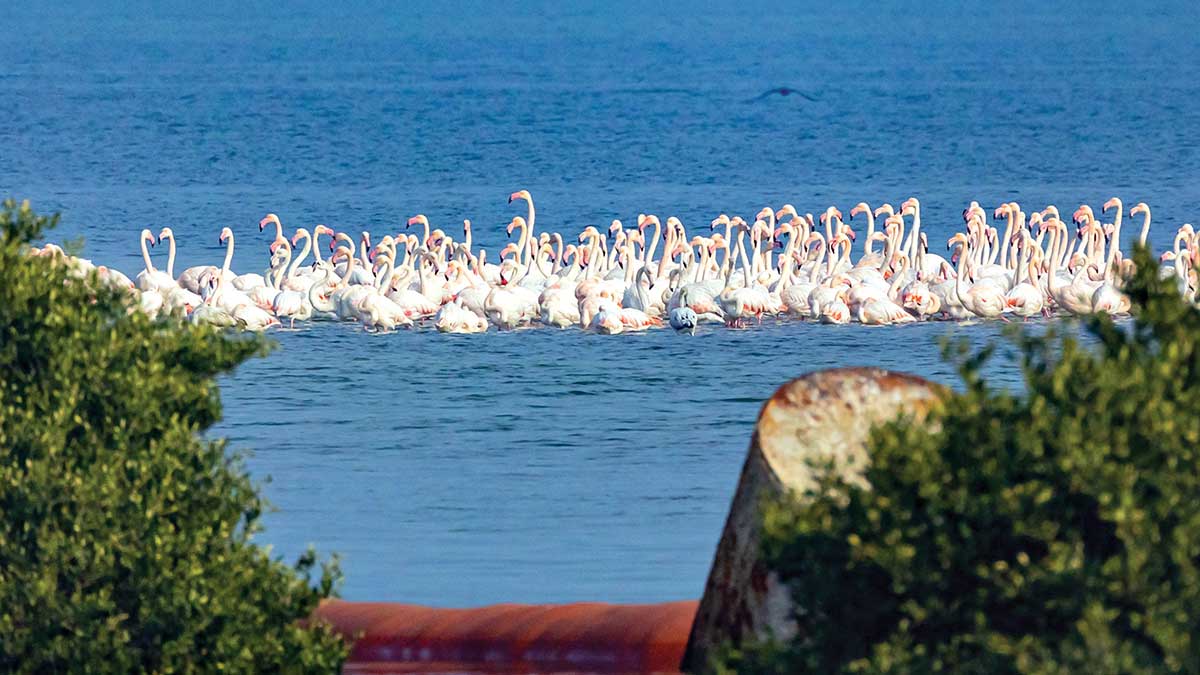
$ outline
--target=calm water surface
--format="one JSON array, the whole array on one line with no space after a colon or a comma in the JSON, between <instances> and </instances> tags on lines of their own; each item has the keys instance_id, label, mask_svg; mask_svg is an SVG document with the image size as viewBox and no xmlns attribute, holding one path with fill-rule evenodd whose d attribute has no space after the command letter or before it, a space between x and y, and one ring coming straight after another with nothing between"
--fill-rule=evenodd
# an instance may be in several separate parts
<instances>
[{"instance_id":1,"label":"calm water surface","mask_svg":"<svg viewBox=\"0 0 1200 675\"><path fill-rule=\"evenodd\" d=\"M567 231L651 211L698 227L721 211L746 214L791 201L803 210L922 197L931 244L940 247L968 201L1097 206L1113 193L1154 206L1153 242L1162 249L1179 223L1197 220L1200 76L1199 9L1195 3L1161 3L1145 10L1116 3L971 3L918 16L907 2L863 3L816 10L771 3L463 3L366 3L347 10L324 3L221 3L201 11L189 4L19 3L6 9L7 39L0 51L0 80L8 104L0 120L0 190L65 213L59 237L85 236L88 256L132 273L140 267L137 230L171 224L180 240L179 266L220 261L217 232L228 224L238 235L236 269L264 268L266 239L254 225L269 210L289 224L393 232L418 211L448 230L471 217L478 241L496 252L512 210L504 200L513 189L533 191L542 227ZM997 326L829 327L794 323L684 337L663 333L607 338L569 330L452 337L417 331L378 336L331 324L277 335L281 348L223 381L226 419L215 431L254 453L248 465L277 507L262 538L289 559L309 544L344 556L346 598L460 605L505 601L649 601L699 596L760 402L788 378L822 367L873 363L951 382L935 339L952 332L982 343L998 335ZM1011 366L999 361L992 374L1014 384ZM784 85L805 95L758 97Z\"/></svg>"}]
</instances>

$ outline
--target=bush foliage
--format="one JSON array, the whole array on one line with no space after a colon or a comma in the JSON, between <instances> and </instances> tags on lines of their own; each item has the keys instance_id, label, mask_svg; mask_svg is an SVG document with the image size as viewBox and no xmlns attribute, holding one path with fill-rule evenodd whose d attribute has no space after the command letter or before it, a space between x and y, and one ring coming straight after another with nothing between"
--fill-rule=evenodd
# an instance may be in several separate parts
<instances>
[{"instance_id":1,"label":"bush foliage","mask_svg":"<svg viewBox=\"0 0 1200 675\"><path fill-rule=\"evenodd\" d=\"M1120 326L1100 315L1084 323L1097 344L1083 345L1065 330L1038 337L1015 331L1026 385L1023 393L990 388L979 372L990 351L970 354L964 345L950 350L960 366L964 387L948 395L926 424L904 418L872 431L867 491L826 476L817 491L769 505L765 522L765 554L788 582L797 610L799 637L787 644L761 644L730 652L721 669L744 672L885 673L1200 673L1200 312L1181 300L1173 282L1160 281L1154 263L1144 249L1136 253L1138 272L1126 289L1134 304L1134 319Z\"/></svg>"},{"instance_id":2,"label":"bush foliage","mask_svg":"<svg viewBox=\"0 0 1200 675\"><path fill-rule=\"evenodd\" d=\"M309 553L292 568L250 541L265 505L238 458L227 455L222 443L203 440L198 435L220 418L220 402L213 378L266 349L262 340L174 323L153 322L131 308L126 292L107 289L93 276L82 280L59 261L27 255L29 244L57 223L9 200L0 213L0 672L336 672L347 648L326 626L301 624L321 599L331 594L338 572Z\"/></svg>"}]
</instances>

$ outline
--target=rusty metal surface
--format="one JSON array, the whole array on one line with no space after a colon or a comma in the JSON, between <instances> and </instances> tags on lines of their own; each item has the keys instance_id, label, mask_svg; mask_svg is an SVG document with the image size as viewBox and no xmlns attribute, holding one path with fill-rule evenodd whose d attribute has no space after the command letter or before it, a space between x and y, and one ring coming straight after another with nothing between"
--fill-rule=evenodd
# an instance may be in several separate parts
<instances>
[{"instance_id":1,"label":"rusty metal surface","mask_svg":"<svg viewBox=\"0 0 1200 675\"><path fill-rule=\"evenodd\" d=\"M714 649L726 642L738 643L772 636L781 639L793 638L796 629L790 618L793 609L789 591L760 559L761 505L764 498L813 487L812 460L830 460L847 480L866 485L861 473L868 460L865 444L870 427L903 413L924 416L942 388L915 376L873 368L849 368L821 371L793 380L777 390L762 408L692 630L683 663L685 671L704 672Z\"/></svg>"},{"instance_id":2,"label":"rusty metal surface","mask_svg":"<svg viewBox=\"0 0 1200 675\"><path fill-rule=\"evenodd\" d=\"M560 605L530 605L508 604L468 609L445 609L395 603L373 603L330 601L319 607L315 616L331 623L339 633L355 640L346 673L513 673L517 672L662 673L677 672L697 605L695 601L640 605L617 605L602 603L583 603Z\"/></svg>"}]
</instances>

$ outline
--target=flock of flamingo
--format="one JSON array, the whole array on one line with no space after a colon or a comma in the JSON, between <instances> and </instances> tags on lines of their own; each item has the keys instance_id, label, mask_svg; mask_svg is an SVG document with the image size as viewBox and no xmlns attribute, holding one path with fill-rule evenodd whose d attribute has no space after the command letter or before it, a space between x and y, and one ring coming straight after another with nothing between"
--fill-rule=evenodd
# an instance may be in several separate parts
<instances>
[{"instance_id":1,"label":"flock of flamingo","mask_svg":"<svg viewBox=\"0 0 1200 675\"><path fill-rule=\"evenodd\" d=\"M140 233L144 269L132 280L115 270L69 256L52 243L32 253L61 256L136 295L136 306L151 316L174 314L198 323L258 330L312 320L355 321L371 332L430 325L445 333L473 333L535 325L580 328L606 334L641 331L664 325L693 334L704 322L738 327L766 316L787 316L833 324L887 325L934 319L953 320L1128 312L1129 300L1120 290L1133 265L1119 250L1124 204L1115 196L1102 206L1102 217L1112 211L1111 222L1102 222L1087 204L1073 212L1074 236L1054 205L1027 215L1016 202L1002 204L990 215L975 201L962 213L966 229L948 239L949 258L930 252L917 198L908 198L900 206L856 204L848 215L865 219L866 234L859 236L836 207L829 207L816 219L788 204L779 209L763 208L752 222L721 214L701 234L689 233L680 219L641 215L630 229L615 220L606 231L589 226L570 242L561 233L536 231L534 202L525 189L508 198L527 202L527 217L514 216L506 231L517 239L503 248L496 263L488 262L486 250L473 251L471 221L464 221L461 242L431 225L423 214L409 218L407 230L372 243L366 231L358 239L321 225L286 236L279 217L268 213L258 230L274 226L269 268L260 273L236 274L231 270L235 234L227 227L219 235L226 248L223 266L194 266L174 275L176 244L171 228ZM1164 253L1162 274L1174 276L1184 297L1195 301L1200 235L1186 224L1176 234L1173 250ZM1130 219L1142 216L1139 242L1146 244L1151 218L1150 207L1140 202L1129 210ZM170 245L165 271L156 267L147 248L165 240ZM322 257L323 235L328 235L329 257Z\"/></svg>"}]
</instances>

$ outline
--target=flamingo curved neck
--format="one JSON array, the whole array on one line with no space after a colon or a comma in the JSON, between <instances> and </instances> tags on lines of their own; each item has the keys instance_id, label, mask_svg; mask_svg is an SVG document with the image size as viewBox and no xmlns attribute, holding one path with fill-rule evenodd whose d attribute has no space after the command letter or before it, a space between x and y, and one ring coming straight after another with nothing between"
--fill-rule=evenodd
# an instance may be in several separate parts
<instances>
[{"instance_id":1,"label":"flamingo curved neck","mask_svg":"<svg viewBox=\"0 0 1200 675\"><path fill-rule=\"evenodd\" d=\"M233 234L230 232L226 246L226 254L223 263L221 276L222 280L227 275L231 273L230 268L232 261L235 242Z\"/></svg>"},{"instance_id":2,"label":"flamingo curved neck","mask_svg":"<svg viewBox=\"0 0 1200 675\"><path fill-rule=\"evenodd\" d=\"M169 250L167 267L166 272L168 276L174 277L173 271L176 254L176 243L172 232L168 229L166 234L169 241Z\"/></svg>"},{"instance_id":3,"label":"flamingo curved neck","mask_svg":"<svg viewBox=\"0 0 1200 675\"><path fill-rule=\"evenodd\" d=\"M152 273L156 271L151 260L147 246L147 241L149 241L151 236L148 232L144 231L140 237L140 246L145 269L147 273Z\"/></svg>"}]
</instances>

